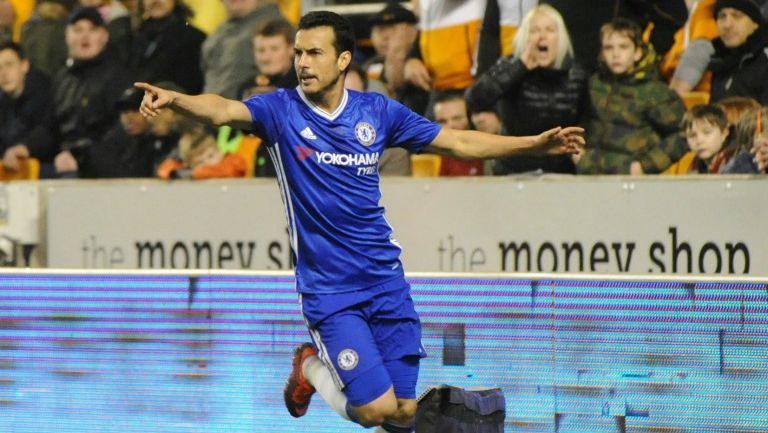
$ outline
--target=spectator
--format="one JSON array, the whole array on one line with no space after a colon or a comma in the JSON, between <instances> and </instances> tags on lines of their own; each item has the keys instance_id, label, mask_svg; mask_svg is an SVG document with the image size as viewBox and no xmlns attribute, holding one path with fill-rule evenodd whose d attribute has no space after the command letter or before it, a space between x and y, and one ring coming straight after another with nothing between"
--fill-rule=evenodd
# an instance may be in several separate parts
<instances>
[{"instance_id":1,"label":"spectator","mask_svg":"<svg viewBox=\"0 0 768 433\"><path fill-rule=\"evenodd\" d=\"M754 98L763 105L768 104L768 85L764 79L768 74L768 31L759 6L752 0L716 0L714 10L720 37L713 41L714 53L709 67L713 71L710 102L716 102L728 96L744 96Z\"/></svg>"},{"instance_id":2,"label":"spectator","mask_svg":"<svg viewBox=\"0 0 768 433\"><path fill-rule=\"evenodd\" d=\"M645 31L649 32L649 43L658 55L663 56L674 43L674 34L684 25L689 13L684 0L546 0L541 3L548 3L560 12L572 34L576 60L585 65L592 72L598 67L596 63L600 49L600 30L603 25L617 18L624 18L635 22Z\"/></svg>"},{"instance_id":3,"label":"spectator","mask_svg":"<svg viewBox=\"0 0 768 433\"><path fill-rule=\"evenodd\" d=\"M0 0L0 42L12 41L14 40L13 35L16 17L13 5L7 0Z\"/></svg>"},{"instance_id":4,"label":"spectator","mask_svg":"<svg viewBox=\"0 0 768 433\"><path fill-rule=\"evenodd\" d=\"M459 130L470 130L470 125L466 103L462 91L456 90L450 90L437 94L434 107L435 119L441 126ZM468 161L446 156L442 156L440 172L440 176L474 176L483 175L483 161Z\"/></svg>"},{"instance_id":5,"label":"spectator","mask_svg":"<svg viewBox=\"0 0 768 433\"><path fill-rule=\"evenodd\" d=\"M694 174L718 174L728 160L727 141L729 134L728 120L725 111L716 104L696 105L684 115L683 128L690 151L683 156L679 161L671 165L663 174L681 175Z\"/></svg>"},{"instance_id":6,"label":"spectator","mask_svg":"<svg viewBox=\"0 0 768 433\"><path fill-rule=\"evenodd\" d=\"M115 123L119 115L115 109L116 103L122 92L130 83L124 67L114 60L106 49L109 37L103 18L97 9L89 7L75 9L70 17L66 32L66 40L70 56L65 67L59 70L53 82L55 136L62 149L54 161L57 173L63 176L76 176L78 169L78 158L84 156L85 148L99 143L105 134Z\"/></svg>"},{"instance_id":7,"label":"spectator","mask_svg":"<svg viewBox=\"0 0 768 433\"><path fill-rule=\"evenodd\" d=\"M724 168L723 172L729 174L765 174L768 166L768 131L765 130L768 125L768 113L766 108L759 108L743 115L737 124L735 129L734 150L734 156L728 164Z\"/></svg>"},{"instance_id":8,"label":"spectator","mask_svg":"<svg viewBox=\"0 0 768 433\"><path fill-rule=\"evenodd\" d=\"M224 154L219 150L216 140L206 129L183 132L178 145L181 158L170 158L165 160L158 169L158 176L162 178L181 179L188 178L199 179L246 177L247 163L241 154L233 153Z\"/></svg>"},{"instance_id":9,"label":"spectator","mask_svg":"<svg viewBox=\"0 0 768 433\"><path fill-rule=\"evenodd\" d=\"M398 2L390 2L381 10L370 18L369 23L371 27L371 40L375 54L362 65L373 87L372 90L395 97L404 85L404 67L407 55L413 47L418 35L418 31L416 27L418 20L413 12L403 7Z\"/></svg>"},{"instance_id":10,"label":"spectator","mask_svg":"<svg viewBox=\"0 0 768 433\"><path fill-rule=\"evenodd\" d=\"M7 170L19 171L21 161L29 157L35 157L43 163L52 161L55 149L50 131L52 120L51 84L48 76L31 65L19 45L10 41L0 44L0 116L0 149L3 155L3 164Z\"/></svg>"},{"instance_id":11,"label":"spectator","mask_svg":"<svg viewBox=\"0 0 768 433\"><path fill-rule=\"evenodd\" d=\"M473 82L472 74L481 24L485 15L486 1L451 2L444 0L420 0L415 3L419 12L421 32L419 38L419 58L409 58L406 67L406 78L425 90L467 89ZM499 2L500 14L507 21L513 21L512 14L525 14L536 2L521 0ZM508 27L512 24L505 22Z\"/></svg>"},{"instance_id":12,"label":"spectator","mask_svg":"<svg viewBox=\"0 0 768 433\"><path fill-rule=\"evenodd\" d=\"M72 0L45 0L38 3L33 15L22 28L20 44L32 64L46 73L52 76L65 65L68 55L67 47L65 39L65 32L69 12L70 13Z\"/></svg>"},{"instance_id":13,"label":"spectator","mask_svg":"<svg viewBox=\"0 0 768 433\"><path fill-rule=\"evenodd\" d=\"M268 92L280 88L295 88L298 84L298 79L293 65L295 28L290 22L281 18L268 21L258 27L253 36L253 55L258 73L248 84L245 91L241 93L244 100L251 96Z\"/></svg>"},{"instance_id":14,"label":"spectator","mask_svg":"<svg viewBox=\"0 0 768 433\"><path fill-rule=\"evenodd\" d=\"M682 96L691 91L699 91L709 93L711 81L711 73L707 72L707 66L714 50L710 41L718 36L717 26L713 13L714 0L687 0L689 11L689 17L684 27L675 34L674 44L668 53L663 57L661 65L662 73L670 83L670 87Z\"/></svg>"},{"instance_id":15,"label":"spectator","mask_svg":"<svg viewBox=\"0 0 768 433\"><path fill-rule=\"evenodd\" d=\"M641 40L641 30L636 24L624 19L618 19L603 26L601 33L602 44L600 69L590 80L591 101L595 116L589 121L587 145L577 167L579 173L592 174L627 174L660 173L684 154L684 145L678 130L685 111L683 104L678 95L659 79L657 65L649 60L648 50Z\"/></svg>"},{"instance_id":16,"label":"spectator","mask_svg":"<svg viewBox=\"0 0 768 433\"><path fill-rule=\"evenodd\" d=\"M151 123L139 113L139 107L143 96L142 92L134 88L127 88L117 101L115 109L119 112L119 119L97 144L80 149L78 161L78 178L110 178L153 177L155 171L154 162L155 158L163 158L167 155L158 156L154 155L154 145L155 137L151 134Z\"/></svg>"},{"instance_id":17,"label":"spectator","mask_svg":"<svg viewBox=\"0 0 768 433\"><path fill-rule=\"evenodd\" d=\"M80 7L93 7L98 9L104 21L105 26L109 33L109 50L113 52L113 59L120 62L125 65L129 65L131 48L132 30L131 14L120 0L79 0Z\"/></svg>"},{"instance_id":18,"label":"spectator","mask_svg":"<svg viewBox=\"0 0 768 433\"><path fill-rule=\"evenodd\" d=\"M570 37L560 14L549 5L539 5L527 14L513 40L515 56L502 58L476 81L467 92L467 103L471 113L492 109L498 100L500 107L500 117L504 127L504 132L511 135L528 135L538 130L551 128L564 124L584 124L589 107L588 73L584 67L574 62ZM569 156L533 156L527 155L506 158L494 161L494 174L501 175L529 172L575 173L575 166Z\"/></svg>"},{"instance_id":19,"label":"spectator","mask_svg":"<svg viewBox=\"0 0 768 433\"><path fill-rule=\"evenodd\" d=\"M191 10L180 0L140 0L139 15L142 19L134 38L131 57L131 62L137 81L172 81L186 91L199 94L203 87L203 75L200 66L200 52L202 44L206 37L204 33L187 22L191 17Z\"/></svg>"},{"instance_id":20,"label":"spectator","mask_svg":"<svg viewBox=\"0 0 768 433\"><path fill-rule=\"evenodd\" d=\"M239 92L243 89L248 81L257 74L253 52L253 30L268 20L282 17L278 8L274 3L267 0L223 0L228 16L227 21L220 25L215 32L206 39L202 47L201 59L204 76L204 92L217 94L229 98L237 98L241 96Z\"/></svg>"}]
</instances>

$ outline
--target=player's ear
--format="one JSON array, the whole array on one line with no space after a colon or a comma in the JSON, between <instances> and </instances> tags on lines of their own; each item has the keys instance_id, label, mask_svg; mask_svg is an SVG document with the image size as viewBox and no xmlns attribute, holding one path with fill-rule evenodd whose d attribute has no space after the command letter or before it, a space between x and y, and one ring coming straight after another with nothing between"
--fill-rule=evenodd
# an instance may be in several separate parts
<instances>
[{"instance_id":1,"label":"player's ear","mask_svg":"<svg viewBox=\"0 0 768 433\"><path fill-rule=\"evenodd\" d=\"M346 51L342 52L337 61L338 67L340 71L343 71L347 69L352 60L352 53L349 51Z\"/></svg>"}]
</instances>

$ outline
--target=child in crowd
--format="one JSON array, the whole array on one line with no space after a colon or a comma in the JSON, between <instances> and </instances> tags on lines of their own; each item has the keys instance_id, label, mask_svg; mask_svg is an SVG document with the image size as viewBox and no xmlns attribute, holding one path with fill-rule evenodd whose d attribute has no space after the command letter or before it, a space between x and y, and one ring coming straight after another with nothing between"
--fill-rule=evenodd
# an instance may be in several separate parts
<instances>
[{"instance_id":1,"label":"child in crowd","mask_svg":"<svg viewBox=\"0 0 768 433\"><path fill-rule=\"evenodd\" d=\"M702 104L693 107L690 111L686 113L683 122L683 128L690 151L677 162L669 167L663 174L682 175L698 173L703 174L718 174L727 160L729 155L727 143L730 131L727 117L724 109L715 104Z\"/></svg>"},{"instance_id":2,"label":"child in crowd","mask_svg":"<svg viewBox=\"0 0 768 433\"><path fill-rule=\"evenodd\" d=\"M199 179L245 177L248 169L246 160L242 155L233 152L225 154L220 151L215 138L209 131L199 128L195 128L183 132L178 145L177 156L173 156L165 160L158 169L158 177L167 179L172 178L177 179L186 178Z\"/></svg>"},{"instance_id":3,"label":"child in crowd","mask_svg":"<svg viewBox=\"0 0 768 433\"><path fill-rule=\"evenodd\" d=\"M768 166L768 126L768 110L764 107L744 114L736 125L734 141L734 158L724 167L723 172L730 174L765 174Z\"/></svg>"},{"instance_id":4,"label":"child in crowd","mask_svg":"<svg viewBox=\"0 0 768 433\"><path fill-rule=\"evenodd\" d=\"M685 111L682 100L667 84L660 80L654 51L642 42L642 30L633 22L623 19L617 19L601 27L601 50L599 71L590 79L590 90L593 113L587 127L587 143L584 153L575 157L578 172L585 174L629 174L660 173L683 155L686 149L678 130Z\"/></svg>"}]
</instances>

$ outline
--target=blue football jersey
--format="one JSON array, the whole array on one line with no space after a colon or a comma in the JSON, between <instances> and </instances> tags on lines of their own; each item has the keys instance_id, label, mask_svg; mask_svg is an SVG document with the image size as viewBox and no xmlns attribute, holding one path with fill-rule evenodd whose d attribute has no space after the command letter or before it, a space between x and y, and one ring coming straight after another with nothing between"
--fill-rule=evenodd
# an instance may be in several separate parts
<instances>
[{"instance_id":1,"label":"blue football jersey","mask_svg":"<svg viewBox=\"0 0 768 433\"><path fill-rule=\"evenodd\" d=\"M380 200L378 165L383 150L388 147L402 147L416 153L434 140L440 130L440 126L417 115L404 106L382 95L345 90L339 107L331 114L323 111L308 100L299 87L256 96L245 101L253 120L253 131L262 138L274 162L288 224L289 235L296 264L297 290L307 293L339 293L357 290L386 288L386 283L404 276L400 260L400 247L392 235L392 229L386 220Z\"/></svg>"}]
</instances>

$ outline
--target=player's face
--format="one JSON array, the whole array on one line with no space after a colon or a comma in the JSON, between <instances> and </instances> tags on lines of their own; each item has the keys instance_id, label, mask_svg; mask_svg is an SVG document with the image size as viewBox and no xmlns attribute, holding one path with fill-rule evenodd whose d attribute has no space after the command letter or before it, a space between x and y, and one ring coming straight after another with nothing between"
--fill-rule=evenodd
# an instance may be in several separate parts
<instances>
[{"instance_id":1,"label":"player's face","mask_svg":"<svg viewBox=\"0 0 768 433\"><path fill-rule=\"evenodd\" d=\"M333 44L335 37L333 29L327 25L313 28L299 30L296 35L296 42L294 48L294 63L301 87L306 95L320 95L335 87L343 85L342 71L349 65L351 58L351 53L346 51L338 55Z\"/></svg>"},{"instance_id":2,"label":"player's face","mask_svg":"<svg viewBox=\"0 0 768 433\"><path fill-rule=\"evenodd\" d=\"M16 97L20 95L23 90L26 76L29 69L29 62L20 58L14 50L10 49L0 50L0 89L7 94Z\"/></svg>"},{"instance_id":3,"label":"player's face","mask_svg":"<svg viewBox=\"0 0 768 433\"><path fill-rule=\"evenodd\" d=\"M625 74L631 72L635 65L642 57L642 50L634 44L633 40L627 36L616 31L605 36L602 40L601 55L605 63L612 73L616 75Z\"/></svg>"},{"instance_id":4,"label":"player's face","mask_svg":"<svg viewBox=\"0 0 768 433\"><path fill-rule=\"evenodd\" d=\"M293 59L293 45L289 43L282 35L268 36L257 35L254 39L254 54L255 62L259 72L269 76L275 76L283 74L290 70Z\"/></svg>"},{"instance_id":5,"label":"player's face","mask_svg":"<svg viewBox=\"0 0 768 433\"><path fill-rule=\"evenodd\" d=\"M86 60L94 58L102 52L108 41L109 36L107 30L103 27L94 25L92 22L86 19L81 19L68 26L66 30L66 41L69 51L71 57L77 60Z\"/></svg>"},{"instance_id":6,"label":"player's face","mask_svg":"<svg viewBox=\"0 0 768 433\"><path fill-rule=\"evenodd\" d=\"M751 18L739 10L727 7L720 10L716 18L716 22L721 40L727 48L735 48L740 46L745 43L748 37L758 28L758 24L754 22Z\"/></svg>"},{"instance_id":7,"label":"player's face","mask_svg":"<svg viewBox=\"0 0 768 433\"><path fill-rule=\"evenodd\" d=\"M692 122L690 127L686 130L686 138L689 146L699 159L706 161L710 160L721 150L729 132L729 128L721 129L716 125L704 119L697 119Z\"/></svg>"}]
</instances>

